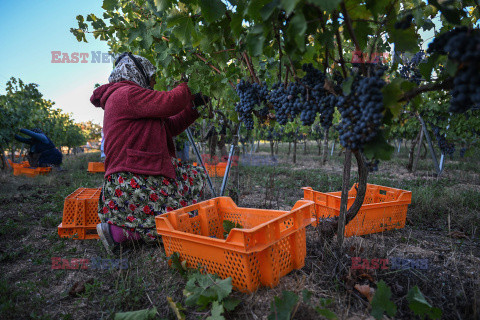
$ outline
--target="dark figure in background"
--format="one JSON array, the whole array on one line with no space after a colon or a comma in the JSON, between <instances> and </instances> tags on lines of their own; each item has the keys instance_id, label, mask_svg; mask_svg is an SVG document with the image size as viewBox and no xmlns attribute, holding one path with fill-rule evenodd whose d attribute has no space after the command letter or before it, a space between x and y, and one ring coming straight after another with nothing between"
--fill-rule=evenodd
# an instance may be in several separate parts
<instances>
[{"instance_id":1,"label":"dark figure in background","mask_svg":"<svg viewBox=\"0 0 480 320\"><path fill-rule=\"evenodd\" d=\"M62 153L57 149L52 141L40 130L40 129L36 128L31 130L23 129L19 131L31 137L29 138L25 138L19 135L15 135L15 139L19 141L30 145L30 149L27 156L29 163L31 167L35 167L60 166L62 162Z\"/></svg>"}]
</instances>

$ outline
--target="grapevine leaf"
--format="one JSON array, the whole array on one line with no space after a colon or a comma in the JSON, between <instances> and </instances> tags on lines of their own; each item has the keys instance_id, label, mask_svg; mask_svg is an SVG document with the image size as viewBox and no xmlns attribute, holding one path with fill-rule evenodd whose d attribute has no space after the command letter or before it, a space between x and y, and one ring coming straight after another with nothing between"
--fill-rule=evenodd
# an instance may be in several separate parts
<instances>
[{"instance_id":1,"label":"grapevine leaf","mask_svg":"<svg viewBox=\"0 0 480 320\"><path fill-rule=\"evenodd\" d=\"M158 11L163 11L167 9L171 6L172 2L172 0L154 0L154 3L157 8Z\"/></svg>"},{"instance_id":2,"label":"grapevine leaf","mask_svg":"<svg viewBox=\"0 0 480 320\"><path fill-rule=\"evenodd\" d=\"M136 311L124 312L116 313L114 317L115 320L147 320L154 319L157 312L157 310L155 307L151 309L145 309Z\"/></svg>"},{"instance_id":3,"label":"grapevine leaf","mask_svg":"<svg viewBox=\"0 0 480 320\"><path fill-rule=\"evenodd\" d=\"M112 11L116 9L117 5L117 0L104 0L103 3L102 8L106 10L107 11Z\"/></svg>"},{"instance_id":4,"label":"grapevine leaf","mask_svg":"<svg viewBox=\"0 0 480 320\"><path fill-rule=\"evenodd\" d=\"M342 91L344 95L349 95L351 93L351 89L354 79L354 77L348 77L342 84Z\"/></svg>"},{"instance_id":5,"label":"grapevine leaf","mask_svg":"<svg viewBox=\"0 0 480 320\"><path fill-rule=\"evenodd\" d=\"M312 292L308 291L310 290L304 289L302 292L302 296L304 304L305 303L309 303L312 295Z\"/></svg>"},{"instance_id":6,"label":"grapevine leaf","mask_svg":"<svg viewBox=\"0 0 480 320\"><path fill-rule=\"evenodd\" d=\"M414 313L414 314L419 316L423 319L427 315L432 319L440 319L442 314L441 309L433 307L428 303L423 295L417 286L415 286L409 290L407 295L407 299L409 303L409 307Z\"/></svg>"},{"instance_id":7,"label":"grapevine leaf","mask_svg":"<svg viewBox=\"0 0 480 320\"><path fill-rule=\"evenodd\" d=\"M275 296L271 304L271 310L267 320L290 320L293 309L297 303L299 297L294 293L290 291L282 291L282 298Z\"/></svg>"},{"instance_id":8,"label":"grapevine leaf","mask_svg":"<svg viewBox=\"0 0 480 320\"><path fill-rule=\"evenodd\" d=\"M226 8L225 4L220 0L199 0L199 4L201 8L202 15L204 16L206 21L211 22L212 22L219 19L225 14Z\"/></svg>"},{"instance_id":9,"label":"grapevine leaf","mask_svg":"<svg viewBox=\"0 0 480 320\"><path fill-rule=\"evenodd\" d=\"M366 5L367 9L371 11L374 16L378 16L379 14L383 14L385 11L385 9L390 2L390 0L367 0L366 3Z\"/></svg>"},{"instance_id":10,"label":"grapevine leaf","mask_svg":"<svg viewBox=\"0 0 480 320\"><path fill-rule=\"evenodd\" d=\"M364 153L366 157L371 159L374 158L380 160L390 160L392 153L393 155L394 147L388 144L385 139L382 131L379 131L373 140L364 145Z\"/></svg>"},{"instance_id":11,"label":"grapevine leaf","mask_svg":"<svg viewBox=\"0 0 480 320\"><path fill-rule=\"evenodd\" d=\"M282 6L285 10L287 14L290 14L292 12L296 5L299 1L300 0L281 0L281 4Z\"/></svg>"},{"instance_id":12,"label":"grapevine leaf","mask_svg":"<svg viewBox=\"0 0 480 320\"><path fill-rule=\"evenodd\" d=\"M418 68L422 76L428 81L430 81L433 68L435 66L439 56L438 54L433 54L427 59L421 63L419 64Z\"/></svg>"},{"instance_id":13,"label":"grapevine leaf","mask_svg":"<svg viewBox=\"0 0 480 320\"><path fill-rule=\"evenodd\" d=\"M390 25L389 31L390 39L395 45L395 50L402 52L414 52L418 51L418 45L419 35L415 32L415 28L411 27L407 29L397 29Z\"/></svg>"},{"instance_id":14,"label":"grapevine leaf","mask_svg":"<svg viewBox=\"0 0 480 320\"><path fill-rule=\"evenodd\" d=\"M365 49L367 47L367 43L369 39L369 35L373 34L373 30L371 27L369 22L365 21L356 21L354 24L355 33L357 38L357 40L361 49ZM343 33L346 34L350 39L350 37L349 33Z\"/></svg>"},{"instance_id":15,"label":"grapevine leaf","mask_svg":"<svg viewBox=\"0 0 480 320\"><path fill-rule=\"evenodd\" d=\"M309 2L313 3L320 7L321 9L330 13L331 12L335 10L339 5L342 0L310 0Z\"/></svg>"},{"instance_id":16,"label":"grapevine leaf","mask_svg":"<svg viewBox=\"0 0 480 320\"><path fill-rule=\"evenodd\" d=\"M279 4L279 0L274 0L261 8L260 13L261 16L264 21L269 19L272 14L278 5Z\"/></svg>"},{"instance_id":17,"label":"grapevine leaf","mask_svg":"<svg viewBox=\"0 0 480 320\"><path fill-rule=\"evenodd\" d=\"M390 289L382 279L381 281L377 283L377 289L371 303L372 308L371 311L371 315L376 319L382 319L385 311L391 318L395 315L397 311L397 307L390 299L392 294Z\"/></svg>"},{"instance_id":18,"label":"grapevine leaf","mask_svg":"<svg viewBox=\"0 0 480 320\"><path fill-rule=\"evenodd\" d=\"M227 278L216 282L216 286L214 287L216 291L218 299L218 301L221 301L228 296L231 292L233 287L232 286L232 279L233 278L229 277Z\"/></svg>"},{"instance_id":19,"label":"grapevine leaf","mask_svg":"<svg viewBox=\"0 0 480 320\"><path fill-rule=\"evenodd\" d=\"M238 13L238 14L233 15L232 19L230 23L230 27L235 37L239 37L241 33L242 29L243 14Z\"/></svg>"},{"instance_id":20,"label":"grapevine leaf","mask_svg":"<svg viewBox=\"0 0 480 320\"><path fill-rule=\"evenodd\" d=\"M457 10L452 6L446 5L444 6L440 4L437 0L430 0L427 2L431 5L432 5L438 9L444 16L447 21L453 24L460 24L462 16L463 16L462 11L458 10Z\"/></svg>"},{"instance_id":21,"label":"grapevine leaf","mask_svg":"<svg viewBox=\"0 0 480 320\"><path fill-rule=\"evenodd\" d=\"M305 46L305 33L307 26L305 18L303 14L297 13L292 19L289 26L287 30L288 40L294 40L296 49L300 49L303 53Z\"/></svg>"},{"instance_id":22,"label":"grapevine leaf","mask_svg":"<svg viewBox=\"0 0 480 320\"><path fill-rule=\"evenodd\" d=\"M334 312L324 308L316 307L315 310L318 314L330 320L338 319L337 315Z\"/></svg>"},{"instance_id":23,"label":"grapevine leaf","mask_svg":"<svg viewBox=\"0 0 480 320\"><path fill-rule=\"evenodd\" d=\"M383 102L386 109L390 109L391 113L396 117L400 114L403 103L399 101L402 96L403 92L401 89L402 84L405 80L399 78L395 78L382 89L383 97Z\"/></svg>"},{"instance_id":24,"label":"grapevine leaf","mask_svg":"<svg viewBox=\"0 0 480 320\"><path fill-rule=\"evenodd\" d=\"M458 62L456 62L450 59L447 60L446 68L445 66L448 75L453 76L451 77L455 76L456 73L458 69Z\"/></svg>"},{"instance_id":25,"label":"grapevine leaf","mask_svg":"<svg viewBox=\"0 0 480 320\"><path fill-rule=\"evenodd\" d=\"M253 18L261 18L261 14L260 13L262 8L266 7L265 6L271 2L271 0L258 0L254 1L250 1L246 10L248 15L249 16Z\"/></svg>"},{"instance_id":26,"label":"grapevine leaf","mask_svg":"<svg viewBox=\"0 0 480 320\"><path fill-rule=\"evenodd\" d=\"M228 298L229 299L224 299L222 302L224 308L228 311L232 311L239 305L241 301L240 299Z\"/></svg>"},{"instance_id":27,"label":"grapevine leaf","mask_svg":"<svg viewBox=\"0 0 480 320\"><path fill-rule=\"evenodd\" d=\"M180 14L172 16L167 19L167 23L169 27L173 27L173 33L182 43L184 45L190 44L191 38L195 31L191 18L187 16Z\"/></svg>"},{"instance_id":28,"label":"grapevine leaf","mask_svg":"<svg viewBox=\"0 0 480 320\"><path fill-rule=\"evenodd\" d=\"M265 38L263 34L258 35L258 34L249 33L247 36L247 45L249 52L252 56L258 56L262 53L263 49L263 45L265 41Z\"/></svg>"},{"instance_id":29,"label":"grapevine leaf","mask_svg":"<svg viewBox=\"0 0 480 320\"><path fill-rule=\"evenodd\" d=\"M212 303L211 316L207 317L207 320L223 320L225 319L223 315L222 314L224 311L224 306L217 301L215 301Z\"/></svg>"}]
</instances>

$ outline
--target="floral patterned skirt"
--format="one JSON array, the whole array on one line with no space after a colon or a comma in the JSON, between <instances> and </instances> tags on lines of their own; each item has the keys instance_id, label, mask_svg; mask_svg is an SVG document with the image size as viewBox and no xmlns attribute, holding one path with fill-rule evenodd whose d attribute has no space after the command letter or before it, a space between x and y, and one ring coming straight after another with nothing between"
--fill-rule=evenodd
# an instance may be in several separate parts
<instances>
[{"instance_id":1,"label":"floral patterned skirt","mask_svg":"<svg viewBox=\"0 0 480 320\"><path fill-rule=\"evenodd\" d=\"M182 163L175 158L171 158L176 172L176 179L171 179L160 176L145 175L126 172L118 172L107 176L104 181L98 209L101 222L107 223L124 228L124 234L128 237L130 231L139 233L145 241L154 240L158 235L155 228L155 216L161 214L196 203L202 195L205 184L206 174L202 168Z\"/></svg>"}]
</instances>

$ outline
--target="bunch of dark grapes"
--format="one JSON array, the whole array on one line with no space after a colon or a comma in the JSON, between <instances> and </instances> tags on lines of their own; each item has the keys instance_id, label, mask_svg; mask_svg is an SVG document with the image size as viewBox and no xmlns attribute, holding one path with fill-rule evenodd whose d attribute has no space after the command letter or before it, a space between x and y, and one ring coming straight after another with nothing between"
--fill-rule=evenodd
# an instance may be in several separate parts
<instances>
[{"instance_id":1,"label":"bunch of dark grapes","mask_svg":"<svg viewBox=\"0 0 480 320\"><path fill-rule=\"evenodd\" d=\"M459 152L461 158L464 158L465 154L467 150L466 146L465 148L464 146Z\"/></svg>"},{"instance_id":2,"label":"bunch of dark grapes","mask_svg":"<svg viewBox=\"0 0 480 320\"><path fill-rule=\"evenodd\" d=\"M278 82L273 85L268 97L268 101L274 106L276 120L280 125L284 125L288 123L289 117L288 111L290 106L289 103L287 91L281 82Z\"/></svg>"},{"instance_id":3,"label":"bunch of dark grapes","mask_svg":"<svg viewBox=\"0 0 480 320\"><path fill-rule=\"evenodd\" d=\"M413 58L409 61L405 62L400 69L400 76L405 79L409 80L416 83L416 84L420 84L422 77L422 76L418 68L418 65L422 62L425 55L424 51L419 51L421 52L416 53Z\"/></svg>"},{"instance_id":4,"label":"bunch of dark grapes","mask_svg":"<svg viewBox=\"0 0 480 320\"><path fill-rule=\"evenodd\" d=\"M332 126L333 119L333 115L335 111L335 105L336 107L338 101L338 97L332 94L324 97L320 100L320 122L323 128L328 129Z\"/></svg>"},{"instance_id":5,"label":"bunch of dark grapes","mask_svg":"<svg viewBox=\"0 0 480 320\"><path fill-rule=\"evenodd\" d=\"M458 63L459 67L453 81L453 87L451 91L450 112L463 113L472 108L478 108L480 105L480 32L477 28L472 30L465 27L458 27L436 37L429 45L427 53L437 53L447 55L449 59Z\"/></svg>"},{"instance_id":6,"label":"bunch of dark grapes","mask_svg":"<svg viewBox=\"0 0 480 320\"><path fill-rule=\"evenodd\" d=\"M400 29L404 30L409 28L412 24L413 16L412 14L408 14L401 20L395 23L394 28L396 29Z\"/></svg>"},{"instance_id":7,"label":"bunch of dark grapes","mask_svg":"<svg viewBox=\"0 0 480 320\"><path fill-rule=\"evenodd\" d=\"M256 83L252 84L242 79L238 84L236 88L236 91L241 101L236 105L235 110L239 115L240 119L245 125L245 127L249 130L253 129L254 125L254 122L252 113L256 105L260 105L264 102L266 102L266 98L268 94L268 88L265 82L261 85ZM265 116L268 114L268 108L263 108L260 113L260 115Z\"/></svg>"},{"instance_id":8,"label":"bunch of dark grapes","mask_svg":"<svg viewBox=\"0 0 480 320\"><path fill-rule=\"evenodd\" d=\"M455 151L455 145L452 143L448 143L445 138L445 136L440 134L440 131L438 127L434 126L431 127L433 127L433 131L437 141L440 149L443 154L447 154L451 156Z\"/></svg>"},{"instance_id":9,"label":"bunch of dark grapes","mask_svg":"<svg viewBox=\"0 0 480 320\"><path fill-rule=\"evenodd\" d=\"M263 84L253 83L252 85L253 89L255 92L258 98L258 105L259 105L264 102L264 108L260 109L259 111L259 115L263 118L264 118L268 115L269 111L267 104L266 105L269 92L268 86L267 86L266 82L261 83Z\"/></svg>"},{"instance_id":10,"label":"bunch of dark grapes","mask_svg":"<svg viewBox=\"0 0 480 320\"><path fill-rule=\"evenodd\" d=\"M378 68L373 77L361 77L357 76L354 80L351 92L347 97L343 96L339 97L337 104L341 113L342 119L337 128L342 146L351 150L361 150L365 144L371 141L377 134L382 122L384 109L382 89L386 82L381 78L384 72L384 68Z\"/></svg>"}]
</instances>

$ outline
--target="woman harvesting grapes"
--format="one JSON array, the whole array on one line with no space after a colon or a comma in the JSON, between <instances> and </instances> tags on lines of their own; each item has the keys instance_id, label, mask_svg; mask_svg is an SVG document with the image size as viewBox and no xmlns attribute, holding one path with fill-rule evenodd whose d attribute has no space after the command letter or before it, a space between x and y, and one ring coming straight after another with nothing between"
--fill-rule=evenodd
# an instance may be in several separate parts
<instances>
[{"instance_id":1,"label":"woman harvesting grapes","mask_svg":"<svg viewBox=\"0 0 480 320\"><path fill-rule=\"evenodd\" d=\"M179 162L175 156L175 147L172 137L180 134L200 116L195 108L202 105L209 99L199 93L192 95L186 83L182 83L172 90L167 92L154 91L156 69L146 58L129 53L125 53L118 57L108 83L96 89L90 100L95 106L104 109L105 161L105 177L99 204L99 215L101 222L97 227L97 231L106 249L110 251L127 240L140 240L150 241L156 238L155 223L155 216L177 208L196 203L203 190L205 173L201 169Z\"/></svg>"}]
</instances>

